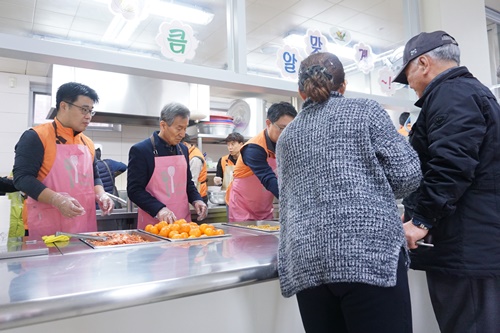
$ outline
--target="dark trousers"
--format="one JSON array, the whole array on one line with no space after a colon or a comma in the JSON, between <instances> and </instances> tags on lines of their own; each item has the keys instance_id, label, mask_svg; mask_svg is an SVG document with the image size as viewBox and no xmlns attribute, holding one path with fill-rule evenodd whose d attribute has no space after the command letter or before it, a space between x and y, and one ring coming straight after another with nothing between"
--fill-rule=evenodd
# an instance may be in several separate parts
<instances>
[{"instance_id":1,"label":"dark trousers","mask_svg":"<svg viewBox=\"0 0 500 333\"><path fill-rule=\"evenodd\" d=\"M380 287L359 283L335 283L316 287L301 291L297 295L298 304L305 330L308 333L412 333L411 306L407 272L404 261L404 254L400 253L397 274L397 285L393 287Z\"/></svg>"},{"instance_id":2,"label":"dark trousers","mask_svg":"<svg viewBox=\"0 0 500 333\"><path fill-rule=\"evenodd\" d=\"M442 333L487 333L500 332L500 278L491 278L481 279L465 277L460 277L431 272L426 272L429 291L431 300L438 324Z\"/></svg>"}]
</instances>

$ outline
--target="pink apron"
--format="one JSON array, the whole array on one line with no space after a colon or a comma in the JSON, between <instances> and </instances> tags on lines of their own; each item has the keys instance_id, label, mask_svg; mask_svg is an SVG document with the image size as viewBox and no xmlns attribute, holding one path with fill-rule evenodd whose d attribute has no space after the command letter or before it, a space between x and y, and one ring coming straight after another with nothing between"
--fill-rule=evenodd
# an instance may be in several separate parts
<instances>
[{"instance_id":1,"label":"pink apron","mask_svg":"<svg viewBox=\"0 0 500 333\"><path fill-rule=\"evenodd\" d=\"M71 232L69 233L92 232L97 231L94 184L93 163L92 155L87 147L81 144L57 144L55 160L51 169L46 177L42 182L49 188L60 193L66 193L77 200L85 209L85 215L72 218L67 218L61 215L58 209L49 204L39 202L30 197L27 200L29 237L41 237L45 235L51 235L58 231Z\"/></svg>"},{"instance_id":2,"label":"pink apron","mask_svg":"<svg viewBox=\"0 0 500 333\"><path fill-rule=\"evenodd\" d=\"M158 156L154 147L155 156L155 168L152 176L146 187L146 191L148 192L174 213L177 219L184 219L189 222L191 221L191 216L188 199L186 191L187 185L187 163L184 155L179 151L180 155L170 156ZM147 224L155 224L159 222L158 220L139 208L138 211L138 229L144 229Z\"/></svg>"},{"instance_id":3,"label":"pink apron","mask_svg":"<svg viewBox=\"0 0 500 333\"><path fill-rule=\"evenodd\" d=\"M274 195L263 186L257 176L253 175L245 178L235 178L232 183L230 191L229 206L229 221L231 222L257 220L268 220L273 218L273 203ZM267 161L271 168L276 173L277 164L275 158L268 158Z\"/></svg>"}]
</instances>

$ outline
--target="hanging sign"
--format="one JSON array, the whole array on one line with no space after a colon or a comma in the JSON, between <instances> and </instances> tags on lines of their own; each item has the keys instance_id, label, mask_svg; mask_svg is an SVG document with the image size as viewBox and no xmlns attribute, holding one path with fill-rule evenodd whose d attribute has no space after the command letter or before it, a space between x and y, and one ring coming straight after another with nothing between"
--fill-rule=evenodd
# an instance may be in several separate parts
<instances>
[{"instance_id":1,"label":"hanging sign","mask_svg":"<svg viewBox=\"0 0 500 333\"><path fill-rule=\"evenodd\" d=\"M316 30L308 29L306 34L304 38L304 40L306 47L306 51L307 55L320 52L326 52L327 50L328 39L318 30Z\"/></svg>"},{"instance_id":2,"label":"hanging sign","mask_svg":"<svg viewBox=\"0 0 500 333\"><path fill-rule=\"evenodd\" d=\"M357 65L359 70L366 74L370 73L374 68L374 58L372 50L370 46L361 42L354 45L353 48L355 52L354 59Z\"/></svg>"},{"instance_id":3,"label":"hanging sign","mask_svg":"<svg viewBox=\"0 0 500 333\"><path fill-rule=\"evenodd\" d=\"M350 31L335 27L331 27L329 32L333 40L337 45L344 46L348 45L351 41L351 36Z\"/></svg>"},{"instance_id":4,"label":"hanging sign","mask_svg":"<svg viewBox=\"0 0 500 333\"><path fill-rule=\"evenodd\" d=\"M194 37L193 30L190 25L184 24L178 21L174 21L170 22L164 22L160 25L158 34L155 39L157 44L160 46L162 55L169 59L179 62L183 62L187 60L193 59L195 55L195 51L199 44L198 40Z\"/></svg>"},{"instance_id":5,"label":"hanging sign","mask_svg":"<svg viewBox=\"0 0 500 333\"><path fill-rule=\"evenodd\" d=\"M298 72L300 64L303 59L298 48L286 45L277 50L277 60L276 64L280 70L281 76L289 79L296 80L298 79Z\"/></svg>"}]
</instances>

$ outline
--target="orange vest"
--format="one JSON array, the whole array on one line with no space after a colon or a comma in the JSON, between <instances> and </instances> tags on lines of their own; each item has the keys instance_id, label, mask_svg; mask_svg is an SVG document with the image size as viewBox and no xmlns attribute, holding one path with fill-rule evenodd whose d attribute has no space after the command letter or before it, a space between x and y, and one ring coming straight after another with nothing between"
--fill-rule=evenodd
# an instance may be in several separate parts
<instances>
[{"instance_id":1,"label":"orange vest","mask_svg":"<svg viewBox=\"0 0 500 333\"><path fill-rule=\"evenodd\" d=\"M221 157L221 165L224 173L224 169L226 166L230 166L235 165L232 160L229 159L229 155L224 155L226 156Z\"/></svg>"},{"instance_id":2,"label":"orange vest","mask_svg":"<svg viewBox=\"0 0 500 333\"><path fill-rule=\"evenodd\" d=\"M248 144L256 144L262 147L267 153L269 158L275 158L275 153L269 150L267 146L266 138L265 133L265 129L257 135L251 139L246 142L242 147L240 151L240 157L237 161L234 170L233 178L243 178L248 177L254 174L252 170L245 164L242 157L242 153Z\"/></svg>"},{"instance_id":3,"label":"orange vest","mask_svg":"<svg viewBox=\"0 0 500 333\"><path fill-rule=\"evenodd\" d=\"M207 165L204 157L202 153L197 147L193 146L192 145L190 149L189 147L189 160L190 160L195 157L197 157L201 159L203 163L202 166L198 179L198 181L200 185L199 192L202 197L203 197L207 196L208 192L207 181Z\"/></svg>"},{"instance_id":4,"label":"orange vest","mask_svg":"<svg viewBox=\"0 0 500 333\"><path fill-rule=\"evenodd\" d=\"M247 141L242 147L240 151L240 156L237 161L235 167L234 166L233 180L237 178L243 178L248 177L254 175L253 171L244 162L242 153L248 144L256 144L262 147L267 153L269 158L275 158L275 153L269 150L267 146L266 138L265 133L265 129L258 134L254 137ZM226 193L225 199L227 204L229 203L230 193L232 182L228 187Z\"/></svg>"},{"instance_id":5,"label":"orange vest","mask_svg":"<svg viewBox=\"0 0 500 333\"><path fill-rule=\"evenodd\" d=\"M33 127L33 129L38 135L44 148L44 156L42 164L37 176L38 180L43 181L51 169L54 163L56 155L56 139L57 141L55 130L52 122L49 122ZM55 118L54 122L55 122L57 129L57 135L67 141L65 144L82 144L88 147L92 156L94 157L95 150L93 141L88 137L82 133L75 136L72 128L66 128ZM22 213L25 229L28 229L27 222L27 209L23 208L23 213Z\"/></svg>"}]
</instances>

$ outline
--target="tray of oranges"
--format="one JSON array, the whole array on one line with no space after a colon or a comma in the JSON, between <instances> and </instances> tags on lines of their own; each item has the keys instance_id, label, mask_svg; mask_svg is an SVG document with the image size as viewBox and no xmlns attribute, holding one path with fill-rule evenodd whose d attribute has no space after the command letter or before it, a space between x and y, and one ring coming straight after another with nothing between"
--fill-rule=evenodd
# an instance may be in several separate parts
<instances>
[{"instance_id":1,"label":"tray of oranges","mask_svg":"<svg viewBox=\"0 0 500 333\"><path fill-rule=\"evenodd\" d=\"M230 237L231 235L225 233L223 229L216 228L213 224L204 223L199 225L194 222L188 222L184 219L180 219L170 224L166 221L162 221L155 224L147 224L144 231L166 240L174 242L190 241L194 240L211 238L219 238Z\"/></svg>"}]
</instances>

